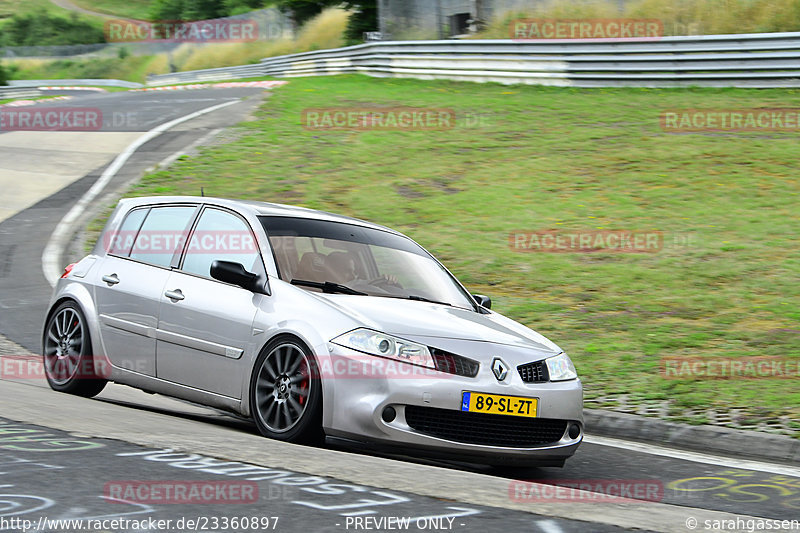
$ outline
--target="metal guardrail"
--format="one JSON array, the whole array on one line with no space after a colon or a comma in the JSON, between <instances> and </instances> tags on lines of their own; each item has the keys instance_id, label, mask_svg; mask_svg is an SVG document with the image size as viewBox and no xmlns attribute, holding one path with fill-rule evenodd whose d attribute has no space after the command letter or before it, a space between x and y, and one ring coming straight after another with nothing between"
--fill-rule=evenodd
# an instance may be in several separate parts
<instances>
[{"instance_id":1,"label":"metal guardrail","mask_svg":"<svg viewBox=\"0 0 800 533\"><path fill-rule=\"evenodd\" d=\"M8 87L2 86L0 89L0 100L16 98L26 98L40 96L42 92L35 88L30 88Z\"/></svg>"},{"instance_id":2,"label":"metal guardrail","mask_svg":"<svg viewBox=\"0 0 800 533\"><path fill-rule=\"evenodd\" d=\"M605 41L560 40L555 41L467 40L374 42L342 48L301 53L264 59L257 65L195 71L148 77L148 85L194 82L212 79L237 79L267 75L281 77L326 75L356 72L377 77L406 77L426 79L443 79L511 84L519 83L582 87L610 87L621 86L654 87L706 86L715 87L800 87L800 33L754 34L674 37L647 40Z\"/></svg>"},{"instance_id":3,"label":"metal guardrail","mask_svg":"<svg viewBox=\"0 0 800 533\"><path fill-rule=\"evenodd\" d=\"M144 86L139 83L113 79L51 79L47 80L9 80L8 85L14 87L25 87L29 88L34 87L57 86L61 87L68 86L103 86L129 88L140 88Z\"/></svg>"},{"instance_id":4,"label":"metal guardrail","mask_svg":"<svg viewBox=\"0 0 800 533\"><path fill-rule=\"evenodd\" d=\"M96 44L58 45L26 46L0 47L0 57L11 58L42 57L69 57L100 52L110 47L109 43L98 43Z\"/></svg>"},{"instance_id":5,"label":"metal guardrail","mask_svg":"<svg viewBox=\"0 0 800 533\"><path fill-rule=\"evenodd\" d=\"M173 84L201 82L251 78L264 76L263 67L259 64L228 67L182 72L160 75L148 76L148 80L147 85L154 86L160 86Z\"/></svg>"}]
</instances>

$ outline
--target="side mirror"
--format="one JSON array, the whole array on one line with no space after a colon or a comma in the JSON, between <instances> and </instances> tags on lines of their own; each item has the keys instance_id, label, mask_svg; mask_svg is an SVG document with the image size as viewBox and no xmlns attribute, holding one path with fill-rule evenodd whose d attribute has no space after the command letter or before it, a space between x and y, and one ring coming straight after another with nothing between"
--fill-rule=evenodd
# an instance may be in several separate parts
<instances>
[{"instance_id":1,"label":"side mirror","mask_svg":"<svg viewBox=\"0 0 800 533\"><path fill-rule=\"evenodd\" d=\"M234 262L221 260L214 260L211 265L210 270L211 277L223 282L232 284L253 292L263 292L263 289L258 287L258 275L254 273L247 271L242 264Z\"/></svg>"},{"instance_id":2,"label":"side mirror","mask_svg":"<svg viewBox=\"0 0 800 533\"><path fill-rule=\"evenodd\" d=\"M491 309L492 302L490 297L484 295L476 294L472 294L474 300L481 306L487 309Z\"/></svg>"}]
</instances>

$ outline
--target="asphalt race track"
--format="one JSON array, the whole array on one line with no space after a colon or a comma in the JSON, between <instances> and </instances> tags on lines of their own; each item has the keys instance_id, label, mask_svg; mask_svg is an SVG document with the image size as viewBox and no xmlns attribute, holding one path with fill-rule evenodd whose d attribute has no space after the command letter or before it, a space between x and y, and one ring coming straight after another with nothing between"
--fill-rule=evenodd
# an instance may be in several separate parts
<instances>
[{"instance_id":1,"label":"asphalt race track","mask_svg":"<svg viewBox=\"0 0 800 533\"><path fill-rule=\"evenodd\" d=\"M182 518L187 530L195 523L212 527L216 521L222 526L228 521L257 519L258 529L282 531L338 531L370 516L370 523L380 519L374 511L391 505L392 515L409 520L413 529L442 529L468 531L489 531L501 522L505 530L523 532L538 524L545 530L556 527L562 531L584 531L584 524L488 507L452 504L444 506L440 500L397 491L390 492L365 486L352 486L348 496L332 495L321 496L317 492L333 485L345 486L344 481L327 478L324 483L310 484L319 480L303 474L282 470L280 476L263 468L239 462L231 462L223 467L207 467L201 471L188 462L202 460L189 454L165 452L112 440L82 439L77 442L66 433L29 425L9 424L12 428L36 430L75 448L52 458L38 450L4 450L0 457L3 493L19 493L14 500L50 520L82 520L87 522L115 517L131 520L147 520L153 530L153 522L170 520L176 529ZM55 476L71 479L69 493L65 495L62 488L48 481ZM142 489L133 481L156 480L162 487L158 494L152 488ZM600 526L597 531L622 531L618 528ZM211 503L205 501L203 491L207 485L214 490L205 489ZM144 501L125 503L138 496ZM181 495L180 486L186 487L186 496ZM193 503L177 504L177 500L188 500ZM91 464L103 466L99 469L87 468Z\"/></svg>"},{"instance_id":2,"label":"asphalt race track","mask_svg":"<svg viewBox=\"0 0 800 533\"><path fill-rule=\"evenodd\" d=\"M97 93L75 92L72 100L44 103L16 110L25 111L36 108L100 110L103 125L99 131L22 131L0 132L0 190L4 191L0 203L0 331L31 350L39 350L39 328L31 325L42 321L51 290L41 270L41 254L56 225L97 179L116 155L137 138L158 125L220 103L243 101L176 127L147 143L137 151L109 185L106 191L113 191L171 155L216 130L239 122L254 108L265 92L261 89L241 88L182 91ZM63 266L80 257L78 252L62 259ZM115 203L113 197L99 203L101 207ZM49 188L41 186L41 182L48 182Z\"/></svg>"},{"instance_id":3,"label":"asphalt race track","mask_svg":"<svg viewBox=\"0 0 800 533\"><path fill-rule=\"evenodd\" d=\"M362 530L555 532L643 530L660 531L747 531L755 519L800 520L800 467L689 453L653 446L630 449L630 443L590 436L563 469L496 470L482 466L435 462L292 445L260 438L251 423L216 411L114 385L92 400L57 394L39 377L11 380L0 376L0 530L71 531L75 530L142 531L355 531ZM163 92L74 93L71 100L38 105L101 109L105 122L100 130L85 132L0 132L0 333L21 347L0 342L1 368L17 364L12 356L38 352L41 327L51 290L42 270L42 253L56 226L92 185L118 153L146 131L177 118L225 102L238 102L177 126L142 146L109 184L97 204L111 205L114 193L148 169L212 132L243 120L265 96L263 89L242 88ZM213 501L163 497L164 486L173 491L215 491ZM585 492L546 490L556 483L584 487ZM141 485L162 490L159 497L145 498L136 489ZM631 489L630 499L613 498L620 486ZM48 523L44 520L77 519L84 525ZM60 260L64 265L78 257L70 248ZM102 520L128 519L127 528ZM516 483L518 479L534 481L533 485Z\"/></svg>"}]
</instances>

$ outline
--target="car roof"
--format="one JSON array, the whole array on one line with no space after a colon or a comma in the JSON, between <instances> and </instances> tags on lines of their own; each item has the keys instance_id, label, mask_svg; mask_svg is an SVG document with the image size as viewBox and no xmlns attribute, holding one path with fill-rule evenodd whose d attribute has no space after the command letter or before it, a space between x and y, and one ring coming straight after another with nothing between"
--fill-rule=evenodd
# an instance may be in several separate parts
<instances>
[{"instance_id":1,"label":"car roof","mask_svg":"<svg viewBox=\"0 0 800 533\"><path fill-rule=\"evenodd\" d=\"M127 198L120 200L120 205L124 205L128 209L142 205L148 205L186 203L214 205L225 207L244 213L248 213L257 216L276 216L320 220L350 224L382 230L401 235L401 233L390 228L358 219L303 207L274 203L246 200L240 200L202 196L148 196L146 197Z\"/></svg>"}]
</instances>

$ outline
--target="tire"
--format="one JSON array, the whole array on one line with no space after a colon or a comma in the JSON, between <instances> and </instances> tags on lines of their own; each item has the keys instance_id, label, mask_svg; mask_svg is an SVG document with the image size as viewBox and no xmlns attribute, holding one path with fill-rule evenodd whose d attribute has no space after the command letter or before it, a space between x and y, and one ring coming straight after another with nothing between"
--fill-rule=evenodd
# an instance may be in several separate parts
<instances>
[{"instance_id":1,"label":"tire","mask_svg":"<svg viewBox=\"0 0 800 533\"><path fill-rule=\"evenodd\" d=\"M249 393L252 417L260 433L269 438L296 443L317 444L322 442L324 435L321 424L322 420L322 386L319 375L317 362L310 350L302 343L293 337L283 336L271 341L262 351L257 360L252 374Z\"/></svg>"},{"instance_id":2,"label":"tire","mask_svg":"<svg viewBox=\"0 0 800 533\"><path fill-rule=\"evenodd\" d=\"M43 364L47 381L53 390L85 397L93 397L102 391L108 381L96 374L94 365L91 339L85 317L78 305L72 301L66 301L59 305L51 315L45 327L43 338Z\"/></svg>"}]
</instances>

